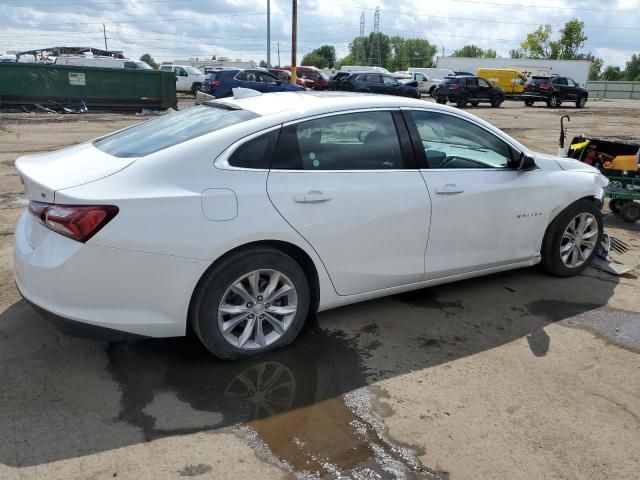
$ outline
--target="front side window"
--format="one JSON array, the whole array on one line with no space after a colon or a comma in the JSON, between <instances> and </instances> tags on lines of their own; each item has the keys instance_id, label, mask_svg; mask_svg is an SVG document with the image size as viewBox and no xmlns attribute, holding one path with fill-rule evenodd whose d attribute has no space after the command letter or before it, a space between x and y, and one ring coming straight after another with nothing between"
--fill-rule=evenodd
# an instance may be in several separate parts
<instances>
[{"instance_id":1,"label":"front side window","mask_svg":"<svg viewBox=\"0 0 640 480\"><path fill-rule=\"evenodd\" d=\"M426 81L426 77L425 79L424 75L420 74L416 74L415 79L418 81Z\"/></svg>"},{"instance_id":2,"label":"front side window","mask_svg":"<svg viewBox=\"0 0 640 480\"><path fill-rule=\"evenodd\" d=\"M478 78L478 83L480 87L482 87L486 88L491 87L491 86L488 81L484 80L485 79Z\"/></svg>"},{"instance_id":3,"label":"front side window","mask_svg":"<svg viewBox=\"0 0 640 480\"><path fill-rule=\"evenodd\" d=\"M257 75L257 80L262 83L276 83L276 78L273 76L269 74L265 73L261 73Z\"/></svg>"},{"instance_id":4,"label":"front side window","mask_svg":"<svg viewBox=\"0 0 640 480\"><path fill-rule=\"evenodd\" d=\"M92 142L95 147L106 153L120 158L139 157L147 155L186 141L227 127L238 123L259 117L260 116L250 111L239 109L232 109L219 105L201 105L184 110L142 123L99 139Z\"/></svg>"},{"instance_id":5,"label":"front side window","mask_svg":"<svg viewBox=\"0 0 640 480\"><path fill-rule=\"evenodd\" d=\"M403 160L395 125L391 112L376 112L334 115L304 122L286 127L282 130L272 165L276 169L331 170L360 170L399 169L404 167Z\"/></svg>"},{"instance_id":6,"label":"front side window","mask_svg":"<svg viewBox=\"0 0 640 480\"><path fill-rule=\"evenodd\" d=\"M438 169L481 168L512 168L514 155L510 146L492 133L466 120L450 115L437 112L413 111L412 116L426 154L429 168Z\"/></svg>"},{"instance_id":7,"label":"front side window","mask_svg":"<svg viewBox=\"0 0 640 480\"><path fill-rule=\"evenodd\" d=\"M567 78L566 79L567 85L572 87L576 87L577 85L575 81L571 79Z\"/></svg>"},{"instance_id":8,"label":"front side window","mask_svg":"<svg viewBox=\"0 0 640 480\"><path fill-rule=\"evenodd\" d=\"M386 76L382 76L383 80L383 83L389 85L394 85L398 82L396 80L391 77Z\"/></svg>"}]
</instances>

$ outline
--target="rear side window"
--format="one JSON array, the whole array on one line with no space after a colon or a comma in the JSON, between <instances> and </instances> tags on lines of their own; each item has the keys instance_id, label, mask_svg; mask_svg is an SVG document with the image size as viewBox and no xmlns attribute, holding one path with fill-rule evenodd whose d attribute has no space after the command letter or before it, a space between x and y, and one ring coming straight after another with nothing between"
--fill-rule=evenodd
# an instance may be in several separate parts
<instances>
[{"instance_id":1,"label":"rear side window","mask_svg":"<svg viewBox=\"0 0 640 480\"><path fill-rule=\"evenodd\" d=\"M94 141L93 145L105 153L121 158L138 157L147 155L200 136L258 117L255 113L239 109L230 109L224 106L216 105L203 105L194 107L139 124L122 131L115 133Z\"/></svg>"},{"instance_id":2,"label":"rear side window","mask_svg":"<svg viewBox=\"0 0 640 480\"><path fill-rule=\"evenodd\" d=\"M365 112L330 116L299 123L282 129L271 168L276 169L321 170L360 170L399 169L404 168L402 154L394 121L390 112Z\"/></svg>"},{"instance_id":3,"label":"rear side window","mask_svg":"<svg viewBox=\"0 0 640 480\"><path fill-rule=\"evenodd\" d=\"M268 169L271 161L279 133L279 129L263 134L244 143L238 147L234 153L230 156L228 161L229 165L236 167L256 169Z\"/></svg>"},{"instance_id":4,"label":"rear side window","mask_svg":"<svg viewBox=\"0 0 640 480\"><path fill-rule=\"evenodd\" d=\"M534 85L536 85L542 83L548 83L549 79L548 77L542 77L536 76L538 77L531 77L527 82L527 84Z\"/></svg>"},{"instance_id":5,"label":"rear side window","mask_svg":"<svg viewBox=\"0 0 640 480\"><path fill-rule=\"evenodd\" d=\"M226 80L234 77L237 72L238 71L229 71L224 70L220 71L216 71L209 73L209 75L208 80L212 81L217 80Z\"/></svg>"}]
</instances>

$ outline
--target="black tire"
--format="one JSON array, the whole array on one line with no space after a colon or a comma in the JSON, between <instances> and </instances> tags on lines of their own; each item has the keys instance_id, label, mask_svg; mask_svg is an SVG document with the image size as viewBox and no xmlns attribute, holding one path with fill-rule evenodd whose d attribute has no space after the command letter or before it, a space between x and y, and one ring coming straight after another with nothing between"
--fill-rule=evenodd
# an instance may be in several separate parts
<instances>
[{"instance_id":1,"label":"black tire","mask_svg":"<svg viewBox=\"0 0 640 480\"><path fill-rule=\"evenodd\" d=\"M586 95L582 95L576 102L576 108L584 108L584 107L586 104L587 100L587 96Z\"/></svg>"},{"instance_id":2,"label":"black tire","mask_svg":"<svg viewBox=\"0 0 640 480\"><path fill-rule=\"evenodd\" d=\"M620 215L622 219L626 222L632 223L637 221L640 217L640 203L635 202L633 201L629 201L623 205L620 209Z\"/></svg>"},{"instance_id":3,"label":"black tire","mask_svg":"<svg viewBox=\"0 0 640 480\"><path fill-rule=\"evenodd\" d=\"M559 98L556 94L552 94L547 100L547 107L550 108L556 108L560 106Z\"/></svg>"},{"instance_id":4,"label":"black tire","mask_svg":"<svg viewBox=\"0 0 640 480\"><path fill-rule=\"evenodd\" d=\"M429 96L432 96L430 97L435 98L435 92L436 88L437 87L433 86L429 89Z\"/></svg>"},{"instance_id":5,"label":"black tire","mask_svg":"<svg viewBox=\"0 0 640 480\"><path fill-rule=\"evenodd\" d=\"M471 106L473 107L477 107L479 104L479 102L477 101L473 101L475 102L471 102Z\"/></svg>"},{"instance_id":6,"label":"black tire","mask_svg":"<svg viewBox=\"0 0 640 480\"><path fill-rule=\"evenodd\" d=\"M618 214L619 214L621 209L624 204L628 202L628 200L616 199L610 199L609 202L609 208L613 213Z\"/></svg>"},{"instance_id":7,"label":"black tire","mask_svg":"<svg viewBox=\"0 0 640 480\"><path fill-rule=\"evenodd\" d=\"M580 273L589 266L600 244L603 232L603 224L601 212L592 200L582 199L572 204L559 214L548 227L543 240L541 251L542 259L541 264L543 269L550 274L559 277L568 277L576 275ZM560 252L561 240L566 228L575 217L581 213L590 213L595 217L598 223L598 237L596 242L596 246L584 263L574 268L570 268L562 262Z\"/></svg>"},{"instance_id":8,"label":"black tire","mask_svg":"<svg viewBox=\"0 0 640 480\"><path fill-rule=\"evenodd\" d=\"M193 83L191 89L191 93L194 97L195 98L197 93L200 89L201 87L201 83Z\"/></svg>"},{"instance_id":9,"label":"black tire","mask_svg":"<svg viewBox=\"0 0 640 480\"><path fill-rule=\"evenodd\" d=\"M495 95L491 100L491 106L494 108L499 108L502 103L503 103L504 99L505 98L501 95Z\"/></svg>"},{"instance_id":10,"label":"black tire","mask_svg":"<svg viewBox=\"0 0 640 480\"><path fill-rule=\"evenodd\" d=\"M534 101L532 100L525 100L524 102L526 107L532 107L534 105Z\"/></svg>"},{"instance_id":11,"label":"black tire","mask_svg":"<svg viewBox=\"0 0 640 480\"><path fill-rule=\"evenodd\" d=\"M256 357L281 348L292 342L300 332L304 325L308 316L310 305L310 292L309 283L304 271L296 261L281 251L267 247L255 247L233 254L208 271L198 285L190 306L190 318L195 332L206 348L214 355L222 359L239 360ZM273 269L287 276L296 288L297 298L297 312L291 324L281 337L265 347L253 350L240 349L225 340L218 325L217 311L223 296L231 284L244 275L258 269Z\"/></svg>"},{"instance_id":12,"label":"black tire","mask_svg":"<svg viewBox=\"0 0 640 480\"><path fill-rule=\"evenodd\" d=\"M436 97L436 102L439 104L443 104L443 105L447 103L447 101L446 97L441 96L437 96L439 97Z\"/></svg>"},{"instance_id":13,"label":"black tire","mask_svg":"<svg viewBox=\"0 0 640 480\"><path fill-rule=\"evenodd\" d=\"M456 106L459 108L465 108L466 104L467 104L467 100L466 96L462 95L456 98Z\"/></svg>"}]
</instances>

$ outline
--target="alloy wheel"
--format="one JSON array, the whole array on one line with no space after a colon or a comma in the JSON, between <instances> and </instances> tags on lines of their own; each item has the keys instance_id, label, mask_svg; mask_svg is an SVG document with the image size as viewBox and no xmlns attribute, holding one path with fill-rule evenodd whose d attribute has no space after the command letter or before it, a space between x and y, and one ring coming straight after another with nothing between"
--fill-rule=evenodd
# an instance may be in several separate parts
<instances>
[{"instance_id":1,"label":"alloy wheel","mask_svg":"<svg viewBox=\"0 0 640 480\"><path fill-rule=\"evenodd\" d=\"M292 281L280 271L267 269L263 269L250 272L235 280L226 290L219 305L217 314L218 326L223 337L227 342L237 348L244 350L257 350L269 346L283 336L292 324L297 312L298 297L296 289Z\"/></svg>"},{"instance_id":2,"label":"alloy wheel","mask_svg":"<svg viewBox=\"0 0 640 480\"><path fill-rule=\"evenodd\" d=\"M593 214L584 212L579 214L569 222L561 238L560 247L560 255L562 263L567 267L573 269L582 266L590 257L597 245L599 228L598 221Z\"/></svg>"}]
</instances>

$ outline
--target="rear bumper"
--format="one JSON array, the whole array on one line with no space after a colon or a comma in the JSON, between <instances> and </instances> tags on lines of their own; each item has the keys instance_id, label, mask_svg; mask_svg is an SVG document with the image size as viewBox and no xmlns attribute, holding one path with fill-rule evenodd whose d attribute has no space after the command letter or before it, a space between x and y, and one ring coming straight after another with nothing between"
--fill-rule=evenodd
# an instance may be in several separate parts
<instances>
[{"instance_id":1,"label":"rear bumper","mask_svg":"<svg viewBox=\"0 0 640 480\"><path fill-rule=\"evenodd\" d=\"M14 253L14 272L16 284L24 299L57 318L119 332L152 337L168 337L185 335L190 297L197 282L208 266L208 262L167 255L162 255L100 246L91 243L83 244L54 233L38 225L26 211L16 226ZM36 236L33 232L38 228L42 229Z\"/></svg>"},{"instance_id":2,"label":"rear bumper","mask_svg":"<svg viewBox=\"0 0 640 480\"><path fill-rule=\"evenodd\" d=\"M523 100L540 101L547 101L548 97L548 96L543 95L534 93L525 93L527 92L520 94L520 98Z\"/></svg>"}]
</instances>

